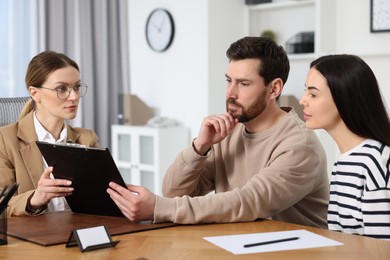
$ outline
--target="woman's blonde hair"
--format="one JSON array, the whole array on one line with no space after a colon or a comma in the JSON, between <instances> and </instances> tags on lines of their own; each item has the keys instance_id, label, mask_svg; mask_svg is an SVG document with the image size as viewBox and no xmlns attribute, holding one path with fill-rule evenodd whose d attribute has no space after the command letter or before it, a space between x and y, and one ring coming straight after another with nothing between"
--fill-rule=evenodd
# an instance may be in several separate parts
<instances>
[{"instance_id":1,"label":"woman's blonde hair","mask_svg":"<svg viewBox=\"0 0 390 260\"><path fill-rule=\"evenodd\" d=\"M25 81L27 89L31 86L38 88L42 87L43 84L47 79L50 74L56 70L69 66L73 66L75 68L79 71L79 68L76 62L71 59L67 56L63 54L52 51L44 51L33 57L28 66L26 74ZM22 118L30 112L35 109L35 102L33 99L29 99L23 108L19 116L19 120Z\"/></svg>"}]
</instances>

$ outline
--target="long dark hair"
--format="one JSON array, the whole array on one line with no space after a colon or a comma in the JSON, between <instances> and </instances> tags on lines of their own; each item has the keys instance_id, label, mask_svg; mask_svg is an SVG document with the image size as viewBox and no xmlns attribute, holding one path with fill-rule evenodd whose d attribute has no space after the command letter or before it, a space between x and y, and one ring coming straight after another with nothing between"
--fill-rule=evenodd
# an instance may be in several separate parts
<instances>
[{"instance_id":1,"label":"long dark hair","mask_svg":"<svg viewBox=\"0 0 390 260\"><path fill-rule=\"evenodd\" d=\"M341 55L329 55L318 58L311 63L310 67L316 69L325 77L335 104L342 119L346 125L352 132L361 137L373 139L390 146L390 120L380 92L377 80L371 68L360 58L354 55L339 54Z\"/></svg>"}]
</instances>

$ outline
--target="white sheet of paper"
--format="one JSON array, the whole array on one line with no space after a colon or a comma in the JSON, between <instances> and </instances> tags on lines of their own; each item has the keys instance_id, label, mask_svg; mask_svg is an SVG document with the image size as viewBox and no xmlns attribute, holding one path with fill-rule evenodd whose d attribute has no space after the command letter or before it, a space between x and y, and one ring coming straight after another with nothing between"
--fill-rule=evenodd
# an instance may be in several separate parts
<instances>
[{"instance_id":1,"label":"white sheet of paper","mask_svg":"<svg viewBox=\"0 0 390 260\"><path fill-rule=\"evenodd\" d=\"M344 244L338 242L305 230L293 230L289 231L272 232L264 233L259 233L223 236L205 237L204 239L236 255L240 254L244 254L290 250L310 248L332 246L339 246ZM292 241L282 242L265 245L244 248L244 244L249 244L282 239L289 238L292 237L299 237L299 239Z\"/></svg>"},{"instance_id":2,"label":"white sheet of paper","mask_svg":"<svg viewBox=\"0 0 390 260\"><path fill-rule=\"evenodd\" d=\"M76 230L77 233L81 244L82 248L86 248L89 246L91 246L103 244L110 243L110 239L108 235L104 226L99 226L97 227L96 227L81 229Z\"/></svg>"}]
</instances>

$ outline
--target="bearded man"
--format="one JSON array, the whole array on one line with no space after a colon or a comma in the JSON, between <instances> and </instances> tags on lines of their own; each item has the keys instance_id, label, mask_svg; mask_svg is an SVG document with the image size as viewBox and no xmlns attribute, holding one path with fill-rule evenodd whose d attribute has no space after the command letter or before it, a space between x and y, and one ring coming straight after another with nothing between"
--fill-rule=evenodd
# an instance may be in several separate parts
<instances>
[{"instance_id":1,"label":"bearded man","mask_svg":"<svg viewBox=\"0 0 390 260\"><path fill-rule=\"evenodd\" d=\"M128 185L128 190L112 182L108 192L126 217L133 221L152 220L156 223L168 221L183 224L241 222L267 218L317 227L326 228L329 187L325 152L315 133L305 127L292 107L280 107L277 102L289 75L289 61L284 49L269 38L259 37L245 37L231 44L226 53L229 61L226 73L226 113L221 115L210 115L203 119L197 136L189 147L180 153L165 174L163 182L163 197L157 196L142 186Z\"/></svg>"}]
</instances>

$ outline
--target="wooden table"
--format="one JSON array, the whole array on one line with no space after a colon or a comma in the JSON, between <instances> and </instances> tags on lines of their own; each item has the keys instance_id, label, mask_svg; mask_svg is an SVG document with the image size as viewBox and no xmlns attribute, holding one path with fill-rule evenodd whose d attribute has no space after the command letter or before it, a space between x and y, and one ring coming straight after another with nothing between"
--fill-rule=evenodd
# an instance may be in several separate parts
<instances>
[{"instance_id":1,"label":"wooden table","mask_svg":"<svg viewBox=\"0 0 390 260\"><path fill-rule=\"evenodd\" d=\"M305 259L316 260L327 259L360 260L367 259L372 260L383 259L390 260L390 241L381 240L353 235L349 235L331 231L276 221L264 220L255 222L223 224L195 225L182 225L160 229L128 234L113 237L113 241L120 240L119 244L114 248L109 248L81 253L78 247L66 248L64 244L46 247L8 237L8 245L0 246L0 259L119 259L221 259L225 260L230 259L296 259L301 260ZM203 239L206 236L214 236L291 230L304 229L343 243L345 245L318 248L243 255L234 255Z\"/></svg>"}]
</instances>

